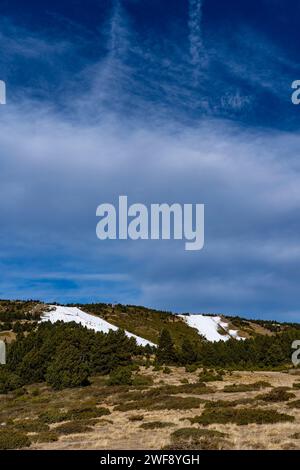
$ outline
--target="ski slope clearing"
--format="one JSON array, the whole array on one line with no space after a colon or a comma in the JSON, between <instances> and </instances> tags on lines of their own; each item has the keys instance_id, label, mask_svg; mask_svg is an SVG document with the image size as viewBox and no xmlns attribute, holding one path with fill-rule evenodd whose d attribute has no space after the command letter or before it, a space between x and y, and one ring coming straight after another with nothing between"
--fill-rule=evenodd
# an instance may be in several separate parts
<instances>
[{"instance_id":1,"label":"ski slope clearing","mask_svg":"<svg viewBox=\"0 0 300 470\"><path fill-rule=\"evenodd\" d=\"M50 306L52 310L46 312L42 315L41 320L43 322L49 321L53 323L60 321L66 322L75 322L83 326L96 332L100 332L107 333L111 330L118 331L118 327L109 323L101 318L87 313L76 307L55 306ZM125 330L125 334L129 337L135 338L138 345L143 346L149 345L152 346L156 346L155 344L145 339L135 335Z\"/></svg>"},{"instance_id":2,"label":"ski slope clearing","mask_svg":"<svg viewBox=\"0 0 300 470\"><path fill-rule=\"evenodd\" d=\"M226 341L232 337L238 340L243 339L238 334L237 330L228 330L228 323L222 320L220 316L209 316L198 314L191 314L189 315L179 315L190 327L194 328L209 341L213 342L222 341ZM220 331L225 332L221 335Z\"/></svg>"}]
</instances>

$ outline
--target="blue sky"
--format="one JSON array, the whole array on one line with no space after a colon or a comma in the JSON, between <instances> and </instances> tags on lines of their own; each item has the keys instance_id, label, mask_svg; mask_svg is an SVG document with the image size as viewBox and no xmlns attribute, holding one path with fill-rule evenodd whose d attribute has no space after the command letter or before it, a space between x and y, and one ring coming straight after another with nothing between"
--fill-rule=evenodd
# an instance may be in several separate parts
<instances>
[{"instance_id":1,"label":"blue sky","mask_svg":"<svg viewBox=\"0 0 300 470\"><path fill-rule=\"evenodd\" d=\"M36 298L47 301L70 302L106 301L139 304L181 312L214 312L299 322L300 241L299 131L300 107L291 104L291 83L300 77L299 55L300 39L298 24L300 5L297 1L264 0L243 1L191 0L172 1L144 0L29 1L2 0L0 26L0 78L7 83L7 104L0 107L0 298ZM120 194L127 194L131 203L204 203L206 207L205 248L199 252L186 252L179 241L99 241L96 237L96 207L103 202L116 203Z\"/></svg>"}]
</instances>

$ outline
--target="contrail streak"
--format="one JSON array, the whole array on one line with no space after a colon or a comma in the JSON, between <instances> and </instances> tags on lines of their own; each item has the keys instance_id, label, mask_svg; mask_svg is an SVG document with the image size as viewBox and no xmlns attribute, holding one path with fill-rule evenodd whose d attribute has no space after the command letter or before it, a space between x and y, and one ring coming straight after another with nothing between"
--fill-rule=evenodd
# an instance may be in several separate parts
<instances>
[{"instance_id":1,"label":"contrail streak","mask_svg":"<svg viewBox=\"0 0 300 470\"><path fill-rule=\"evenodd\" d=\"M189 35L190 55L190 59L191 63L194 68L194 79L199 77L200 68L205 62L204 49L202 39L202 10L203 0L189 0Z\"/></svg>"}]
</instances>

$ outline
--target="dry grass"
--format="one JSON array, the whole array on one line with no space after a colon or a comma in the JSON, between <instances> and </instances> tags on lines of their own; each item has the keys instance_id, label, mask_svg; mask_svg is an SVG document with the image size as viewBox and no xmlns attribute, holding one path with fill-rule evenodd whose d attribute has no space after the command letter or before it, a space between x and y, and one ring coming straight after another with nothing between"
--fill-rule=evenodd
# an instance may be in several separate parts
<instances>
[{"instance_id":1,"label":"dry grass","mask_svg":"<svg viewBox=\"0 0 300 470\"><path fill-rule=\"evenodd\" d=\"M174 449L204 449L208 448L227 449L300 449L299 431L300 427L300 391L292 386L299 380L299 376L280 372L234 372L223 377L223 382L213 382L213 386L200 384L198 377L200 371L186 372L184 368L171 368L171 374L164 374L162 370L155 372L152 367L139 371L144 375L150 376L153 380L153 385L142 390L133 387L121 386L106 387L104 377L95 377L89 387L54 392L44 385L37 385L27 388L25 393L19 396L9 395L0 397L0 423L6 431L13 429L16 437L15 446L31 441L31 449ZM275 416L279 413L294 417L294 421L259 424L255 423L240 426L234 423L226 421L205 426L196 423L192 425L190 420L208 411L224 409L252 409L258 405ZM270 389L263 390L264 394L279 387L289 387L295 395L295 399L288 401L257 401L257 382L268 382ZM237 385L252 384L246 391L237 392L223 392L224 385ZM109 416L101 416L102 412L97 409L105 409ZM204 430L223 434L208 435ZM187 428L195 431L181 431L175 434L178 430ZM124 406L130 408L123 411L117 408ZM20 434L27 436L28 440L21 439ZM164 385L159 384L163 379Z\"/></svg>"}]
</instances>

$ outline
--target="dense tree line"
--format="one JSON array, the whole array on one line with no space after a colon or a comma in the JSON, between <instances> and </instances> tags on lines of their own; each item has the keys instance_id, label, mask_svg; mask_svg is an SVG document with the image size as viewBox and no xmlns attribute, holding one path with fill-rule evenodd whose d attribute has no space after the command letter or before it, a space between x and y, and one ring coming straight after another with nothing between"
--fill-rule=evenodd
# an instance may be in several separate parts
<instances>
[{"instance_id":1,"label":"dense tree line","mask_svg":"<svg viewBox=\"0 0 300 470\"><path fill-rule=\"evenodd\" d=\"M24 320L32 320L36 321L40 319L40 312L39 312L33 308L40 304L38 301L29 300L27 301L12 301L0 300L0 322L4 323L6 322L10 322Z\"/></svg>"},{"instance_id":2,"label":"dense tree line","mask_svg":"<svg viewBox=\"0 0 300 470\"><path fill-rule=\"evenodd\" d=\"M293 329L269 336L263 335L258 335L254 338L238 341L234 339L212 343L204 340L201 345L193 345L189 339L183 340L180 350L175 351L174 344L170 335L166 330L161 331L156 357L158 363L172 364L176 363L185 365L196 363L203 366L237 368L269 368L291 364L291 356L293 351L291 347L293 341L299 339L299 330Z\"/></svg>"},{"instance_id":3,"label":"dense tree line","mask_svg":"<svg viewBox=\"0 0 300 470\"><path fill-rule=\"evenodd\" d=\"M145 353L144 348L138 346L133 338L128 338L122 330L112 331L107 334L92 331L74 323L67 323L59 322L53 325L47 322L42 324L34 331L25 336L21 333L8 349L7 365L0 368L0 391L7 391L21 385L45 381L57 389L87 384L89 376L96 374L107 374L121 366L131 365L133 356Z\"/></svg>"}]
</instances>

